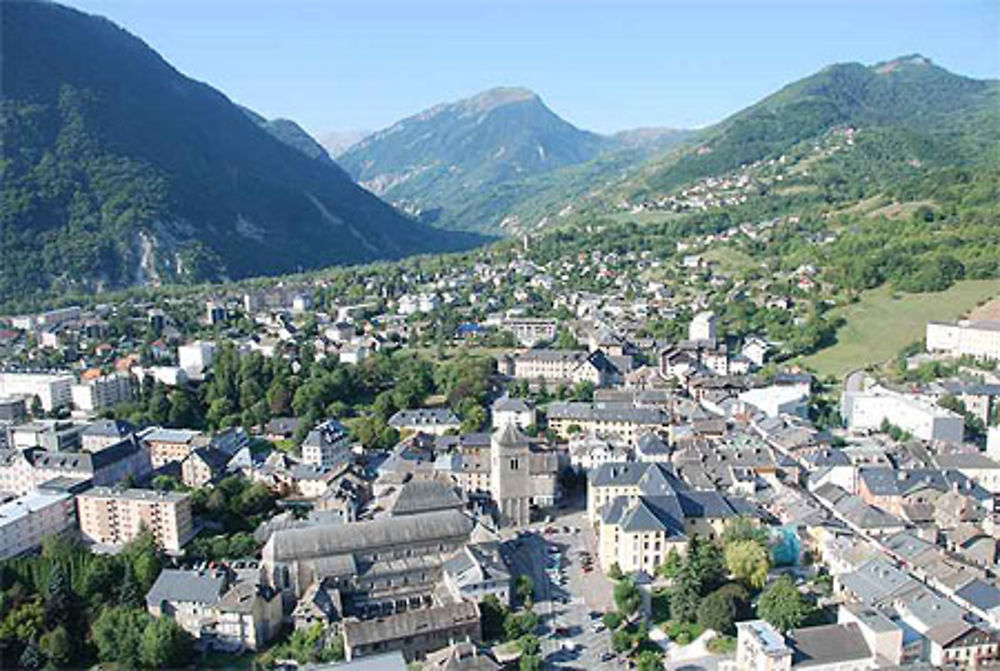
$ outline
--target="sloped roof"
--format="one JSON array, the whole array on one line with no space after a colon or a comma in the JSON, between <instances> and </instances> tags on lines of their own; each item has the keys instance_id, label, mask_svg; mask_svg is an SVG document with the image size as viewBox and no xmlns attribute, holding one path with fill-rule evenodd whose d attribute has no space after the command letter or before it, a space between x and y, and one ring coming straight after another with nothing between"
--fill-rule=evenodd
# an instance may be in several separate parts
<instances>
[{"instance_id":1,"label":"sloped roof","mask_svg":"<svg viewBox=\"0 0 1000 671\"><path fill-rule=\"evenodd\" d=\"M435 480L415 479L403 485L391 509L391 514L395 516L440 510L457 509L462 507L462 501L451 486Z\"/></svg>"},{"instance_id":2,"label":"sloped roof","mask_svg":"<svg viewBox=\"0 0 1000 671\"><path fill-rule=\"evenodd\" d=\"M196 603L206 605L216 603L226 586L227 580L223 572L219 571L200 571L176 569L163 569L147 594L146 599L147 606L158 607L165 602L179 602Z\"/></svg>"}]
</instances>

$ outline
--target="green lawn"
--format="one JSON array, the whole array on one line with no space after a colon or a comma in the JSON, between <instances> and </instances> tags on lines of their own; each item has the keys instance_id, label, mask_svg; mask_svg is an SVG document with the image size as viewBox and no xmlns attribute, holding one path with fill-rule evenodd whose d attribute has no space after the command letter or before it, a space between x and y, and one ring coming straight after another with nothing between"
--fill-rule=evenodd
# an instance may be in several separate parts
<instances>
[{"instance_id":1,"label":"green lawn","mask_svg":"<svg viewBox=\"0 0 1000 671\"><path fill-rule=\"evenodd\" d=\"M969 280L958 283L944 292L917 294L899 294L897 299L887 285L865 293L859 302L834 311L846 317L846 324L837 332L837 344L802 359L801 363L813 369L822 376L831 375L841 377L852 370L882 362L892 357L907 344L924 338L926 321L957 318L981 302L1000 294L1000 280Z\"/></svg>"}]
</instances>

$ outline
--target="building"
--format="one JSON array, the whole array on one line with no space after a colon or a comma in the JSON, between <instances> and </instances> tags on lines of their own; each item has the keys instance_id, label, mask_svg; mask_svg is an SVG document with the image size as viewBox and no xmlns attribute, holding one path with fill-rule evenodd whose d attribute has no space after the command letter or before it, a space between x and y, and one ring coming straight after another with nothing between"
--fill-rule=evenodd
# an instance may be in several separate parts
<instances>
[{"instance_id":1,"label":"building","mask_svg":"<svg viewBox=\"0 0 1000 671\"><path fill-rule=\"evenodd\" d=\"M682 554L686 551L690 537L694 535L711 540L720 537L727 524L738 518L757 519L758 513L752 505L740 498L726 495L714 490L704 491L694 490L678 478L669 464L660 463L621 462L603 465L590 473L587 500L588 518L597 525L599 562L606 572L615 564L624 572L644 571L651 574L666 560L672 549Z\"/></svg>"},{"instance_id":2,"label":"building","mask_svg":"<svg viewBox=\"0 0 1000 671\"><path fill-rule=\"evenodd\" d=\"M554 402L547 407L548 426L562 439L567 440L573 435L579 433L596 435L634 448L637 444L640 437L646 433L666 431L670 424L668 415L658 408L636 407L632 405L612 403Z\"/></svg>"},{"instance_id":3,"label":"building","mask_svg":"<svg viewBox=\"0 0 1000 671\"><path fill-rule=\"evenodd\" d=\"M25 420L27 416L27 408L24 398L0 398L0 422L16 424Z\"/></svg>"},{"instance_id":4,"label":"building","mask_svg":"<svg viewBox=\"0 0 1000 671\"><path fill-rule=\"evenodd\" d=\"M329 469L346 467L350 461L351 451L351 439L345 427L335 419L328 419L309 432L301 447L302 463Z\"/></svg>"},{"instance_id":5,"label":"building","mask_svg":"<svg viewBox=\"0 0 1000 671\"><path fill-rule=\"evenodd\" d=\"M509 605L511 600L512 574L502 555L499 542L469 544L461 549L443 564L443 583L456 601L468 601L477 603L489 595L496 597L501 604Z\"/></svg>"},{"instance_id":6,"label":"building","mask_svg":"<svg viewBox=\"0 0 1000 671\"><path fill-rule=\"evenodd\" d=\"M525 347L533 347L541 343L550 342L555 338L557 331L557 321L553 319L521 318L506 318L501 325L501 330L512 333L519 343Z\"/></svg>"},{"instance_id":7,"label":"building","mask_svg":"<svg viewBox=\"0 0 1000 671\"><path fill-rule=\"evenodd\" d=\"M50 451L73 451L80 447L82 434L89 426L85 424L62 420L44 419L38 419L14 426L11 430L11 446L18 449L24 449L34 447L41 447Z\"/></svg>"},{"instance_id":8,"label":"building","mask_svg":"<svg viewBox=\"0 0 1000 671\"><path fill-rule=\"evenodd\" d=\"M584 473L605 463L628 461L632 455L628 449L597 436L592 433L574 436L569 442L568 447L570 464L576 471Z\"/></svg>"},{"instance_id":9,"label":"building","mask_svg":"<svg viewBox=\"0 0 1000 671\"><path fill-rule=\"evenodd\" d=\"M53 452L38 448L0 450L0 490L23 495L50 480L63 477L78 481L88 481L97 486L109 486L118 484L130 476L139 482L149 477L151 470L149 454L145 446L133 436L127 439L96 452Z\"/></svg>"},{"instance_id":10,"label":"building","mask_svg":"<svg viewBox=\"0 0 1000 671\"><path fill-rule=\"evenodd\" d=\"M719 671L787 671L808 669L812 671L862 671L879 668L876 656L868 644L857 623L834 624L796 629L783 635L764 620L738 622L737 651L735 661L721 662Z\"/></svg>"},{"instance_id":11,"label":"building","mask_svg":"<svg viewBox=\"0 0 1000 671\"><path fill-rule=\"evenodd\" d=\"M399 431L407 431L420 432L432 435L442 435L450 431L454 432L459 430L461 426L461 420L448 408L420 408L416 409L399 410L390 417L388 424Z\"/></svg>"},{"instance_id":12,"label":"building","mask_svg":"<svg viewBox=\"0 0 1000 671\"><path fill-rule=\"evenodd\" d=\"M1000 358L1000 321L977 321L962 320L958 321L929 321L926 328L926 351L933 353L944 353L957 358L963 356L995 360Z\"/></svg>"},{"instance_id":13,"label":"building","mask_svg":"<svg viewBox=\"0 0 1000 671\"><path fill-rule=\"evenodd\" d=\"M739 400L755 407L769 417L776 417L780 415L791 415L804 418L808 418L808 402L811 394L809 385L787 385L775 384L769 386L751 389L743 392L737 396Z\"/></svg>"},{"instance_id":14,"label":"building","mask_svg":"<svg viewBox=\"0 0 1000 671\"><path fill-rule=\"evenodd\" d=\"M952 443L962 443L964 436L964 419L961 415L936 405L916 396L893 391L880 386L874 386L864 391L845 391L842 397L841 412L849 429L853 431L879 430L886 421L923 440L937 440Z\"/></svg>"},{"instance_id":15,"label":"building","mask_svg":"<svg viewBox=\"0 0 1000 671\"><path fill-rule=\"evenodd\" d=\"M158 469L171 462L181 462L197 447L206 443L207 439L200 432L183 429L170 429L158 427L154 427L140 434L142 441L149 446L150 458L153 468Z\"/></svg>"},{"instance_id":16,"label":"building","mask_svg":"<svg viewBox=\"0 0 1000 671\"><path fill-rule=\"evenodd\" d=\"M210 445L196 448L190 452L186 458L181 462L181 481L189 487L196 488L203 487L219 479L226 473L230 457L226 452Z\"/></svg>"},{"instance_id":17,"label":"building","mask_svg":"<svg viewBox=\"0 0 1000 671\"><path fill-rule=\"evenodd\" d=\"M491 453L490 490L502 522L516 526L522 526L530 523L530 509L534 491L532 480L529 476L530 445L528 440L514 424L509 423L491 436Z\"/></svg>"},{"instance_id":18,"label":"building","mask_svg":"<svg viewBox=\"0 0 1000 671\"><path fill-rule=\"evenodd\" d=\"M280 631L283 613L281 598L274 590L253 580L236 580L224 569L204 570L163 569L146 596L147 611L155 617L170 617L191 635L211 648L234 652L260 649Z\"/></svg>"},{"instance_id":19,"label":"building","mask_svg":"<svg viewBox=\"0 0 1000 671\"><path fill-rule=\"evenodd\" d=\"M536 411L533 403L529 400L518 398L512 398L505 395L494 402L491 407L492 415L492 423L494 428L499 428L508 423L512 423L523 430L536 424Z\"/></svg>"},{"instance_id":20,"label":"building","mask_svg":"<svg viewBox=\"0 0 1000 671\"><path fill-rule=\"evenodd\" d=\"M75 505L71 494L63 492L35 491L26 494L0 505L0 560L10 558L35 550L40 547L44 539L58 534L74 526L76 522Z\"/></svg>"},{"instance_id":21,"label":"building","mask_svg":"<svg viewBox=\"0 0 1000 671\"><path fill-rule=\"evenodd\" d=\"M564 384L571 386L587 381L597 387L603 387L613 383L620 377L620 372L600 349L593 352L578 350L529 349L518 353L505 359L501 367L507 375L539 384L554 385Z\"/></svg>"},{"instance_id":22,"label":"building","mask_svg":"<svg viewBox=\"0 0 1000 671\"><path fill-rule=\"evenodd\" d=\"M84 412L91 413L106 408L129 402L134 399L134 389L133 378L125 373L115 373L110 375L102 376L87 380L72 386L71 393L74 407Z\"/></svg>"},{"instance_id":23,"label":"building","mask_svg":"<svg viewBox=\"0 0 1000 671\"><path fill-rule=\"evenodd\" d=\"M83 451L90 452L95 452L125 440L135 433L136 429L134 425L124 420L101 419L90 423L82 433L80 437L80 446Z\"/></svg>"},{"instance_id":24,"label":"building","mask_svg":"<svg viewBox=\"0 0 1000 671\"><path fill-rule=\"evenodd\" d=\"M76 379L70 373L45 373L6 371L0 371L0 397L9 397L22 396L27 398L30 406L36 396L39 400L42 409L48 412L61 407L68 407L72 402L72 387Z\"/></svg>"},{"instance_id":25,"label":"building","mask_svg":"<svg viewBox=\"0 0 1000 671\"><path fill-rule=\"evenodd\" d=\"M389 651L401 651L408 661L418 660L456 640L467 640L478 643L481 639L480 613L477 603L461 601L439 607L406 611L389 617L355 621L346 621L343 625L343 636L346 659L352 660Z\"/></svg>"},{"instance_id":26,"label":"building","mask_svg":"<svg viewBox=\"0 0 1000 671\"><path fill-rule=\"evenodd\" d=\"M689 340L696 342L707 342L714 345L717 337L716 329L717 319L715 313L710 311L704 311L695 315L689 325L689 331L688 336Z\"/></svg>"},{"instance_id":27,"label":"building","mask_svg":"<svg viewBox=\"0 0 1000 671\"><path fill-rule=\"evenodd\" d=\"M143 528L152 533L158 544L169 552L179 552L192 535L193 531L190 497L186 494L139 489L114 489L106 487L96 487L77 495L78 518L82 535L92 542L104 545L118 546L133 540Z\"/></svg>"},{"instance_id":28,"label":"building","mask_svg":"<svg viewBox=\"0 0 1000 671\"><path fill-rule=\"evenodd\" d=\"M187 375L189 379L198 380L202 379L205 370L212 366L216 349L215 343L202 341L196 341L178 347L178 365Z\"/></svg>"}]
</instances>

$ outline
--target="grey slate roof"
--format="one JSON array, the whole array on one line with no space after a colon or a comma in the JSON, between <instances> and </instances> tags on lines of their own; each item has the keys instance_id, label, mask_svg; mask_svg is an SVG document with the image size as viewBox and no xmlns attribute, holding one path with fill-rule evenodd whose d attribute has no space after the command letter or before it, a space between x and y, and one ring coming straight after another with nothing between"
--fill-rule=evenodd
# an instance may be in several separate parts
<instances>
[{"instance_id":1,"label":"grey slate roof","mask_svg":"<svg viewBox=\"0 0 1000 671\"><path fill-rule=\"evenodd\" d=\"M397 427L430 426L430 427L456 425L460 424L459 418L449 408L421 408L417 409L399 410L388 421L390 426Z\"/></svg>"},{"instance_id":2,"label":"grey slate roof","mask_svg":"<svg viewBox=\"0 0 1000 671\"><path fill-rule=\"evenodd\" d=\"M136 427L125 420L101 419L92 423L83 431L82 435L87 436L114 437L123 438L136 431Z\"/></svg>"},{"instance_id":3,"label":"grey slate roof","mask_svg":"<svg viewBox=\"0 0 1000 671\"><path fill-rule=\"evenodd\" d=\"M357 522L345 525L319 525L306 528L276 530L266 544L264 553L271 553L275 561L317 558L330 555L345 554L368 549L428 541L433 539L466 536L472 532L473 521L461 512L451 510L398 517L386 517L374 520Z\"/></svg>"},{"instance_id":4,"label":"grey slate roof","mask_svg":"<svg viewBox=\"0 0 1000 671\"><path fill-rule=\"evenodd\" d=\"M997 586L976 578L956 592L956 596L984 611L990 611L1000 607L1000 590Z\"/></svg>"},{"instance_id":5,"label":"grey slate roof","mask_svg":"<svg viewBox=\"0 0 1000 671\"><path fill-rule=\"evenodd\" d=\"M835 624L796 629L789 633L788 642L793 651L792 664L797 668L803 668L868 659L873 656L858 625L854 623Z\"/></svg>"},{"instance_id":6,"label":"grey slate roof","mask_svg":"<svg viewBox=\"0 0 1000 671\"><path fill-rule=\"evenodd\" d=\"M665 426L668 422L668 418L661 410L654 408L629 407L617 404L598 404L582 402L553 402L548 406L547 414L550 419L562 419L567 420L625 422L655 426Z\"/></svg>"},{"instance_id":7,"label":"grey slate roof","mask_svg":"<svg viewBox=\"0 0 1000 671\"><path fill-rule=\"evenodd\" d=\"M147 594L146 599L147 606L158 607L165 602L186 602L207 605L216 603L226 586L227 581L225 575L221 572L207 571L197 571L177 569L163 569Z\"/></svg>"},{"instance_id":8,"label":"grey slate roof","mask_svg":"<svg viewBox=\"0 0 1000 671\"><path fill-rule=\"evenodd\" d=\"M363 621L346 621L343 625L345 643L352 648L362 645L369 645L377 642L397 640L418 634L447 630L462 624L476 624L479 619L479 611L476 604L465 601L447 605L408 611L389 616Z\"/></svg>"},{"instance_id":9,"label":"grey slate roof","mask_svg":"<svg viewBox=\"0 0 1000 671\"><path fill-rule=\"evenodd\" d=\"M462 508L463 503L453 488L446 484L435 480L415 479L403 485L391 509L392 516L407 515L422 512Z\"/></svg>"}]
</instances>

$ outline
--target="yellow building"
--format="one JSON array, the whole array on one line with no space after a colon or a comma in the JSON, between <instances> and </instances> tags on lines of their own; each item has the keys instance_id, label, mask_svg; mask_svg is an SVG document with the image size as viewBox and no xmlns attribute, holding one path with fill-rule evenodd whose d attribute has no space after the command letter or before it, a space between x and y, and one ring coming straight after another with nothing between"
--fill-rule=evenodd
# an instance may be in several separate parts
<instances>
[{"instance_id":1,"label":"yellow building","mask_svg":"<svg viewBox=\"0 0 1000 671\"><path fill-rule=\"evenodd\" d=\"M158 544L168 552L178 552L192 534L192 521L190 497L185 494L138 489L115 489L104 487L95 487L77 496L77 514L81 531L84 537L96 543L115 546L132 541L144 527L152 533Z\"/></svg>"}]
</instances>

